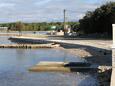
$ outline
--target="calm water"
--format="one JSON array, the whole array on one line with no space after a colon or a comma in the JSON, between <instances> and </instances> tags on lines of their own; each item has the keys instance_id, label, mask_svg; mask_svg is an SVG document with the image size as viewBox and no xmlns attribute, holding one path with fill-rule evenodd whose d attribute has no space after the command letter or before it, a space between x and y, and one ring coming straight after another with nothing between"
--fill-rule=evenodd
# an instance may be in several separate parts
<instances>
[{"instance_id":1,"label":"calm water","mask_svg":"<svg viewBox=\"0 0 115 86\"><path fill-rule=\"evenodd\" d=\"M21 31L22 34L36 34L45 35L49 32L47 31ZM16 31L14 32L9 32L9 34L18 33L20 32ZM6 34L8 32L0 32L0 34Z\"/></svg>"},{"instance_id":2,"label":"calm water","mask_svg":"<svg viewBox=\"0 0 115 86\"><path fill-rule=\"evenodd\" d=\"M96 80L96 75L94 78L94 76L89 74L75 73L59 73L49 72L37 73L29 72L28 69L29 68L34 65L38 63L40 61L63 61L64 57L66 57L66 60L69 61L82 61L82 59L76 57L62 50L54 49L0 49L0 86L99 86L96 84L98 84ZM1 43L2 43L8 42L7 37L0 37L0 44ZM4 39L4 42L1 40L2 39Z\"/></svg>"},{"instance_id":3,"label":"calm water","mask_svg":"<svg viewBox=\"0 0 115 86\"><path fill-rule=\"evenodd\" d=\"M10 40L9 41L7 36L0 36L0 44L12 44L12 43Z\"/></svg>"}]
</instances>

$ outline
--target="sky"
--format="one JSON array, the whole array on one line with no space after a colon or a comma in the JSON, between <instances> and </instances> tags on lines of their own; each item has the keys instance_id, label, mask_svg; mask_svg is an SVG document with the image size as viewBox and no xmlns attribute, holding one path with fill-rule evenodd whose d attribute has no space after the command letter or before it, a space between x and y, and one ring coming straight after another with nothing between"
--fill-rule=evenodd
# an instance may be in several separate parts
<instances>
[{"instance_id":1,"label":"sky","mask_svg":"<svg viewBox=\"0 0 115 86\"><path fill-rule=\"evenodd\" d=\"M96 9L96 8L101 6L101 5L106 3L110 1L111 1L115 2L115 0L0 0L0 21L1 23L14 22L18 21L29 22L50 22L63 21L63 10L66 9L66 20L69 21L77 21L83 17L87 11L92 11Z\"/></svg>"}]
</instances>

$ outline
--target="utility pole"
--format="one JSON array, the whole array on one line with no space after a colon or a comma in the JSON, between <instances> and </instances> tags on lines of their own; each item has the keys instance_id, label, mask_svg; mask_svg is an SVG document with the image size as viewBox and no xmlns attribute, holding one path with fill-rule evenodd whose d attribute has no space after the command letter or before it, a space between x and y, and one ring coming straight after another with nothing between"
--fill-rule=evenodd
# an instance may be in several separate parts
<instances>
[{"instance_id":1,"label":"utility pole","mask_svg":"<svg viewBox=\"0 0 115 86\"><path fill-rule=\"evenodd\" d=\"M64 9L63 11L64 15L63 27L64 33L64 37L66 34L66 10ZM66 62L66 58L65 55L63 60L65 61L63 62Z\"/></svg>"},{"instance_id":2,"label":"utility pole","mask_svg":"<svg viewBox=\"0 0 115 86\"><path fill-rule=\"evenodd\" d=\"M66 23L66 10L64 9L63 13L64 11L64 24L63 22L64 26L63 24L64 29L63 27L64 31L64 35L65 35Z\"/></svg>"}]
</instances>

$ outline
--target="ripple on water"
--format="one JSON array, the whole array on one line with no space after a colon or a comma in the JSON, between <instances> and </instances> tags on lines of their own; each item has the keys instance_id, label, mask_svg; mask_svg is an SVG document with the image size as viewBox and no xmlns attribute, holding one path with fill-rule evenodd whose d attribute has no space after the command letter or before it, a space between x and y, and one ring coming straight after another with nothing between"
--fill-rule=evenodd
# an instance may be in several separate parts
<instances>
[{"instance_id":1,"label":"ripple on water","mask_svg":"<svg viewBox=\"0 0 115 86\"><path fill-rule=\"evenodd\" d=\"M9 72L1 75L0 78L0 86L98 86L95 79L90 75L89 74L85 75L80 73L79 74L71 73L52 73L54 72L50 73L34 73L24 72L20 72L14 71L16 72Z\"/></svg>"}]
</instances>

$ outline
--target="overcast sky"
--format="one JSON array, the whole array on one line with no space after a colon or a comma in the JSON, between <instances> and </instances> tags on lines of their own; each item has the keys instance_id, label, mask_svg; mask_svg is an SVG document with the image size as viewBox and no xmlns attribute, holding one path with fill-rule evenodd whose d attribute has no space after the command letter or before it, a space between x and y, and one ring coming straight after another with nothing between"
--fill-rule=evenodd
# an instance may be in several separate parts
<instances>
[{"instance_id":1,"label":"overcast sky","mask_svg":"<svg viewBox=\"0 0 115 86\"><path fill-rule=\"evenodd\" d=\"M66 9L67 11L66 16L67 14L67 20L70 21L76 21L83 17L87 11L89 11L93 10L98 7L107 2L111 1L115 1L115 0L0 0L0 22L12 22L16 21L31 22L44 22L59 21L63 21L63 9Z\"/></svg>"}]
</instances>

